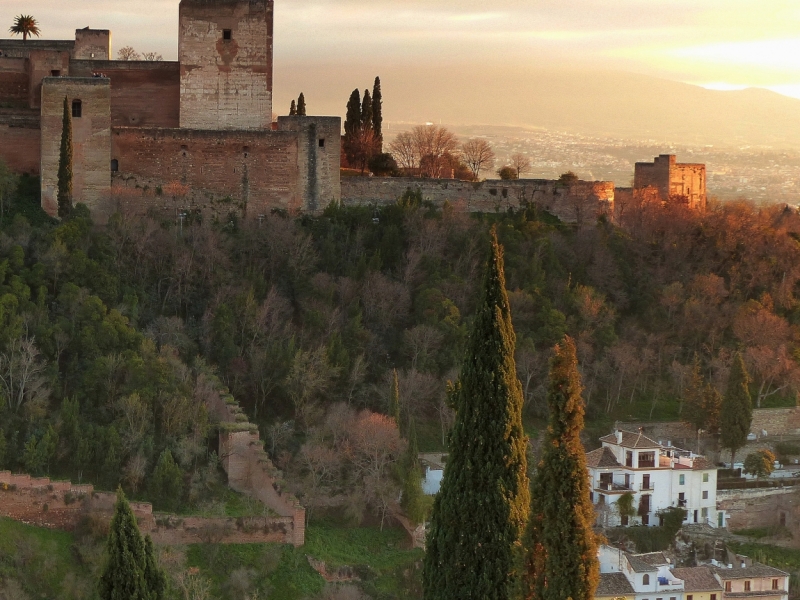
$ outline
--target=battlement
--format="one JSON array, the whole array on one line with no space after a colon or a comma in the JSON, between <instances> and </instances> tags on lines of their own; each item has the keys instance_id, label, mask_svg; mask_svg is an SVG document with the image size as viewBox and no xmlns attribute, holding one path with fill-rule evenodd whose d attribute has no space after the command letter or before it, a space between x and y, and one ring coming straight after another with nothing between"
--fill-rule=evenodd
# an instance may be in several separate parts
<instances>
[{"instance_id":1,"label":"battlement","mask_svg":"<svg viewBox=\"0 0 800 600\"><path fill-rule=\"evenodd\" d=\"M634 193L644 193L649 189L659 196L662 202L673 201L681 201L686 203L692 208L699 210L705 210L707 201L706 190L706 170L704 164L694 163L678 163L675 155L662 154L655 158L653 162L636 162L634 169Z\"/></svg>"}]
</instances>

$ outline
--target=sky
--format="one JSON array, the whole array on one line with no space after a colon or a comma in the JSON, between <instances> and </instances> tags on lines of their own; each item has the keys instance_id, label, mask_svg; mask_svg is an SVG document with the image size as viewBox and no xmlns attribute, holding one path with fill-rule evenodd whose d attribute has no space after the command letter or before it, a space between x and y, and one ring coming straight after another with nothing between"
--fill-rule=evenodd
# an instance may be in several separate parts
<instances>
[{"instance_id":1,"label":"sky","mask_svg":"<svg viewBox=\"0 0 800 600\"><path fill-rule=\"evenodd\" d=\"M285 83L298 86L296 73L323 73L343 78L351 75L360 82L370 73L402 69L408 76L418 70L441 73L443 77L466 77L477 72L485 76L496 69L526 73L537 68L611 69L649 75L724 90L756 86L800 99L800 0L504 0L275 0L275 67L276 91ZM177 58L178 0L29 0L22 5L16 0L0 0L0 19L10 24L14 16L22 11L37 18L44 38L71 38L74 29L88 26L111 29L114 51L127 44L141 51L158 51L168 60Z\"/></svg>"}]
</instances>

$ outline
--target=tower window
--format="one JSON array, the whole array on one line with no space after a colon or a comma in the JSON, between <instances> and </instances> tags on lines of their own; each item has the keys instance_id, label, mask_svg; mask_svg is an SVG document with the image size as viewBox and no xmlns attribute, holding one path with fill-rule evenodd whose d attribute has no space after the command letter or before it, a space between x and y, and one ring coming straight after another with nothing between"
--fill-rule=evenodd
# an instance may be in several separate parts
<instances>
[{"instance_id":1,"label":"tower window","mask_svg":"<svg viewBox=\"0 0 800 600\"><path fill-rule=\"evenodd\" d=\"M223 40L231 40L232 38L232 30L228 29L224 29L223 32Z\"/></svg>"},{"instance_id":2,"label":"tower window","mask_svg":"<svg viewBox=\"0 0 800 600\"><path fill-rule=\"evenodd\" d=\"M118 159L112 159L111 162L111 171L114 172L118 172L119 168Z\"/></svg>"},{"instance_id":3,"label":"tower window","mask_svg":"<svg viewBox=\"0 0 800 600\"><path fill-rule=\"evenodd\" d=\"M319 146L320 148L324 148L325 146L325 140L324 138L320 138L319 141Z\"/></svg>"},{"instance_id":4,"label":"tower window","mask_svg":"<svg viewBox=\"0 0 800 600\"><path fill-rule=\"evenodd\" d=\"M72 118L80 118L82 115L82 103L80 99L76 99L72 101Z\"/></svg>"},{"instance_id":5,"label":"tower window","mask_svg":"<svg viewBox=\"0 0 800 600\"><path fill-rule=\"evenodd\" d=\"M56 76L60 76L61 72L62 71L55 69L57 70L51 70L51 76L58 77Z\"/></svg>"}]
</instances>

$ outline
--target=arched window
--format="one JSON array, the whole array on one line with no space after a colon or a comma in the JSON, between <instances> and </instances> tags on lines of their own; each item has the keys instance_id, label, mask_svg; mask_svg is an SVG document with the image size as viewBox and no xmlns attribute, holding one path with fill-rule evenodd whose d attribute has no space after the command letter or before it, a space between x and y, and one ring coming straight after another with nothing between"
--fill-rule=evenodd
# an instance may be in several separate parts
<instances>
[{"instance_id":1,"label":"arched window","mask_svg":"<svg viewBox=\"0 0 800 600\"><path fill-rule=\"evenodd\" d=\"M80 99L76 99L72 101L72 118L80 118L82 115L82 103Z\"/></svg>"},{"instance_id":2,"label":"arched window","mask_svg":"<svg viewBox=\"0 0 800 600\"><path fill-rule=\"evenodd\" d=\"M111 162L111 171L114 172L118 172L119 168L118 161L117 159L112 159Z\"/></svg>"},{"instance_id":3,"label":"arched window","mask_svg":"<svg viewBox=\"0 0 800 600\"><path fill-rule=\"evenodd\" d=\"M645 574L643 575L642 584L645 585L649 585L650 583L650 578L649 574Z\"/></svg>"}]
</instances>

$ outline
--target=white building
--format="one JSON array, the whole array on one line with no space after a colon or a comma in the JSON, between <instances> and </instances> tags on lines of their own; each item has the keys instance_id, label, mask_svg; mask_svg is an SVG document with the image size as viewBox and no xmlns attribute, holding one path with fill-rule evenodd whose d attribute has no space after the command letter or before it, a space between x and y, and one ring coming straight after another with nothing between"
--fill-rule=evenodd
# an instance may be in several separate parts
<instances>
[{"instance_id":1,"label":"white building","mask_svg":"<svg viewBox=\"0 0 800 600\"><path fill-rule=\"evenodd\" d=\"M592 500L599 515L606 525L628 525L632 524L659 525L658 512L669 507L683 507L687 512L686 523L704 523L714 527L725 527L725 512L716 509L716 495L717 475L716 468L703 457L675 447L668 442L664 445L638 433L619 430L600 439L602 447L586 454ZM637 514L633 517L621 517L614 504L626 493L633 495L633 507Z\"/></svg>"},{"instance_id":2,"label":"white building","mask_svg":"<svg viewBox=\"0 0 800 600\"><path fill-rule=\"evenodd\" d=\"M598 555L601 574L622 573L626 578L632 587L635 600L654 600L658 598L664 600L683 600L684 581L676 577L672 572L673 567L667 557L661 552L642 554L632 554L604 545L599 548Z\"/></svg>"}]
</instances>

